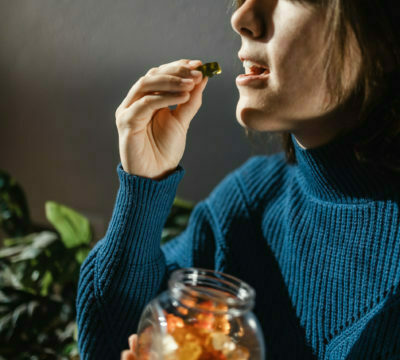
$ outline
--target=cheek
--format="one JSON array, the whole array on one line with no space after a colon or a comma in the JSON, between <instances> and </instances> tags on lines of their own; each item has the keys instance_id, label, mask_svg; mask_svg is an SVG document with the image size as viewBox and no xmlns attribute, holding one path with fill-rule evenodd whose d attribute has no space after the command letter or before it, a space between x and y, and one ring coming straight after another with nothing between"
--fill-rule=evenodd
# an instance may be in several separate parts
<instances>
[{"instance_id":1,"label":"cheek","mask_svg":"<svg viewBox=\"0 0 400 360\"><path fill-rule=\"evenodd\" d=\"M315 116L321 111L323 104L327 102L327 94L326 85L324 80L323 69L322 45L319 44L321 40L313 32L306 28L302 28L302 37L297 34L290 34L278 42L285 46L277 46L276 57L277 63L274 81L275 87L281 98L281 102L285 104L283 111L289 111L292 117L295 110L297 116L301 117L306 116Z\"/></svg>"},{"instance_id":2,"label":"cheek","mask_svg":"<svg viewBox=\"0 0 400 360\"><path fill-rule=\"evenodd\" d=\"M303 35L293 34L286 35L281 39L277 39L276 46L277 77L279 81L295 89L298 88L300 83L302 84L313 83L317 82L322 74L322 50L320 44L318 46L319 40L313 33L309 34L306 28L300 30Z\"/></svg>"},{"instance_id":3,"label":"cheek","mask_svg":"<svg viewBox=\"0 0 400 360\"><path fill-rule=\"evenodd\" d=\"M277 18L274 36L271 43L275 69L277 86L283 89L290 94L303 97L309 96L310 92L314 92L316 88L320 88L323 76L323 61L324 57L323 50L324 43L323 32L325 25L325 19L322 13L316 10L310 9L305 9L303 6L295 7L291 3L281 7L281 11ZM293 15L288 17L288 13Z\"/></svg>"}]
</instances>

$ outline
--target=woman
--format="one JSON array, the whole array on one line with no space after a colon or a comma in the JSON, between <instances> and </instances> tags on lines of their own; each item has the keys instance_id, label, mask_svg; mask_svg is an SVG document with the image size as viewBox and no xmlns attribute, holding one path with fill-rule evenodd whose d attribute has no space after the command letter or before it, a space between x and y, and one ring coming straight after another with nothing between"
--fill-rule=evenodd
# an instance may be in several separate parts
<instances>
[{"instance_id":1,"label":"woman","mask_svg":"<svg viewBox=\"0 0 400 360\"><path fill-rule=\"evenodd\" d=\"M236 113L238 122L248 131L268 131L282 134L285 152L269 156L255 156L231 173L194 209L187 230L167 245L160 247L160 235L184 171L179 164L183 154L188 126L201 105L201 98L208 79L193 71L201 61L181 60L152 69L134 84L116 112L121 163L118 167L120 186L113 215L106 235L92 250L81 269L77 305L81 358L117 359L124 348L128 348L128 336L135 333L142 308L165 287L165 281L174 268L193 266L214 269L237 276L253 286L257 294L255 311L263 328L268 355L275 359L400 359L400 126L397 79L400 70L399 11L393 0L273 0L240 0L230 22L243 41L239 56L247 67L246 73L266 70L263 76L239 76L236 82L240 95ZM133 352L125 351L122 358L133 359ZM168 105L180 104L174 111Z\"/></svg>"}]
</instances>

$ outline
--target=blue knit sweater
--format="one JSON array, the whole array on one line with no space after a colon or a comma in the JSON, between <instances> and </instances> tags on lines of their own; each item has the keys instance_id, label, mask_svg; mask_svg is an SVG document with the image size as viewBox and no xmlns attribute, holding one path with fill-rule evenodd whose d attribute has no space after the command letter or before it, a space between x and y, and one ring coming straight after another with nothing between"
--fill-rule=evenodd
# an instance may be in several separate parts
<instances>
[{"instance_id":1,"label":"blue knit sweater","mask_svg":"<svg viewBox=\"0 0 400 360\"><path fill-rule=\"evenodd\" d=\"M119 359L122 350L128 348L128 336L136 331L139 318L144 306L166 287L166 280L173 269L192 266L213 269L235 275L252 285L256 291L256 305L254 310L262 326L269 359L400 359L400 224L399 203L400 187L356 162L346 138L341 138L319 148L304 150L294 140L297 165L287 165L283 153L267 156L254 156L224 178L206 199L198 203L191 215L187 229L169 243L160 248L160 236L185 170L180 166L166 178L158 181L127 174L119 164L117 169L120 185L113 214L105 237L97 243L81 267L77 299L77 313L79 346L82 359Z\"/></svg>"}]
</instances>

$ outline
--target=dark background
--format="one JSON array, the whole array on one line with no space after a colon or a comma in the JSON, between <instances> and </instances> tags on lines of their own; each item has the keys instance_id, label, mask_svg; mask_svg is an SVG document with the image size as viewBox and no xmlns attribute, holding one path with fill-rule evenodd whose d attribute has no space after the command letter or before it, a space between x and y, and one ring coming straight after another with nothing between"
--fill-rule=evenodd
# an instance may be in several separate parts
<instances>
[{"instance_id":1,"label":"dark background","mask_svg":"<svg viewBox=\"0 0 400 360\"><path fill-rule=\"evenodd\" d=\"M179 196L196 202L206 197L224 176L255 153L269 153L279 148L274 141L253 145L246 139L244 129L236 122L235 111L239 94L235 84L235 77L244 71L237 56L240 46L240 39L230 26L231 1L139 0L74 0L0 0L0 92L1 121L0 126L0 168L10 172L22 185L26 191L33 219L45 224L44 201L53 200L74 208L89 217L95 229L97 238L103 237L110 219L118 186L116 167L119 162L118 141L114 112L135 81L153 67L183 58L218 61L223 71L221 75L210 79L204 94L202 108L193 120L189 131L186 151L181 163L187 172L178 189Z\"/></svg>"}]
</instances>

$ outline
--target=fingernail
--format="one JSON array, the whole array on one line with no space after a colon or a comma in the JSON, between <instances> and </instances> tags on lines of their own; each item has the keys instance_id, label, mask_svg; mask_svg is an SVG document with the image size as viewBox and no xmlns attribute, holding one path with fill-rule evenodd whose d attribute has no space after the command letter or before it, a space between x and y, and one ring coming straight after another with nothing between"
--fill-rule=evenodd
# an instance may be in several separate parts
<instances>
[{"instance_id":1,"label":"fingernail","mask_svg":"<svg viewBox=\"0 0 400 360\"><path fill-rule=\"evenodd\" d=\"M191 67L192 66L199 64L200 66L201 62L200 60L193 60L188 63Z\"/></svg>"},{"instance_id":2,"label":"fingernail","mask_svg":"<svg viewBox=\"0 0 400 360\"><path fill-rule=\"evenodd\" d=\"M186 84L187 82L187 84L192 83L193 83L193 79L192 79L184 78L186 79L181 79L181 82Z\"/></svg>"},{"instance_id":3,"label":"fingernail","mask_svg":"<svg viewBox=\"0 0 400 360\"><path fill-rule=\"evenodd\" d=\"M196 70L191 70L190 73L192 76L197 77L203 74L201 73L203 72Z\"/></svg>"}]
</instances>

